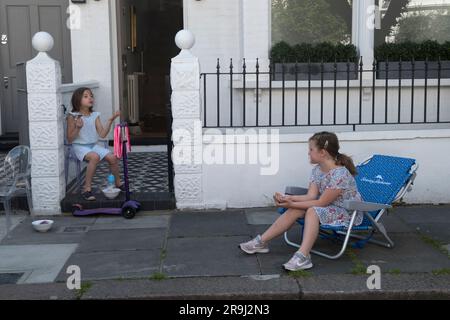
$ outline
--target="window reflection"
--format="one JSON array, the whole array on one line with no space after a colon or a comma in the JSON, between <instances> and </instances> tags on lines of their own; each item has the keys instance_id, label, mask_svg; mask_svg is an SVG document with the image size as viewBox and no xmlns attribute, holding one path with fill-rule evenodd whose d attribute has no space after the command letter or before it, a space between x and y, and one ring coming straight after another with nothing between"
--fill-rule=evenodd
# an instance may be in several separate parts
<instances>
[{"instance_id":1,"label":"window reflection","mask_svg":"<svg viewBox=\"0 0 450 320\"><path fill-rule=\"evenodd\" d=\"M335 44L340 43L347 44L351 42L352 19L352 1L348 0L272 0L272 44L284 41L292 45L303 43L314 44L324 42L329 42Z\"/></svg>"},{"instance_id":2,"label":"window reflection","mask_svg":"<svg viewBox=\"0 0 450 320\"><path fill-rule=\"evenodd\" d=\"M381 22L381 28L375 30L375 46L385 43L416 42L422 42L428 40L434 40L442 43L450 40L450 0L377 0L377 4L380 8Z\"/></svg>"}]
</instances>

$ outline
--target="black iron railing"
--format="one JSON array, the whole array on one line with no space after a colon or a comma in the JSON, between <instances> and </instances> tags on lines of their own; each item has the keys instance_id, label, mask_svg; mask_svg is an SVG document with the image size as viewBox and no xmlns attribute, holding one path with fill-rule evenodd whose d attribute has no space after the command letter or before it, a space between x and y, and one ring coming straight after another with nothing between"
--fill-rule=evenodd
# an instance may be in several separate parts
<instances>
[{"instance_id":1,"label":"black iron railing","mask_svg":"<svg viewBox=\"0 0 450 320\"><path fill-rule=\"evenodd\" d=\"M322 126L351 125L355 131L357 125L423 124L450 123L450 113L448 109L443 118L442 80L450 78L450 61L421 61L373 62L370 68L364 68L362 57L359 62L309 63L274 64L270 62L263 72L258 58L252 71L249 71L245 58L238 73L232 59L226 67L222 67L218 58L215 72L201 74L203 109L203 127L208 128ZM370 90L370 98L364 98L364 89ZM392 119L392 108L396 108L396 119ZM450 79L445 85L450 89ZM419 111L424 114L418 118ZM380 113L384 113L384 117L380 118ZM260 96L264 95L264 103ZM262 118L264 108L264 121ZM398 90L394 95L393 90Z\"/></svg>"}]
</instances>

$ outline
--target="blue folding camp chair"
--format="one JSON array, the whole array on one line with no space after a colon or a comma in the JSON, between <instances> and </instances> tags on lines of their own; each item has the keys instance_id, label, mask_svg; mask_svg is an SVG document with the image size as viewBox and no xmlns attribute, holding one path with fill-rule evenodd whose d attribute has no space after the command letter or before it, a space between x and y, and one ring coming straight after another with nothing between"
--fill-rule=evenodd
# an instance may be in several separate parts
<instances>
[{"instance_id":1,"label":"blue folding camp chair","mask_svg":"<svg viewBox=\"0 0 450 320\"><path fill-rule=\"evenodd\" d=\"M368 241L389 248L393 247L394 243L389 237L383 224L379 221L383 214L391 207L392 203L401 199L406 193L412 189L412 185L416 176L418 165L414 159L404 158L382 155L374 155L357 166L358 173L355 177L358 189L364 201L345 201L344 205L346 209L353 212L348 227L342 226L321 225L319 233L322 238L343 241L342 247L338 254L334 255L329 255L320 251L312 250L311 252L330 259L338 259L345 251L350 237L360 239L353 246L362 248ZM289 195L299 195L306 194L308 190L304 188L294 187L287 187L285 193ZM358 226L354 226L354 221L358 211L364 212L364 218L362 223ZM371 238L377 231L384 237L387 242L378 241ZM300 245L292 242L288 239L287 232L285 232L284 236L286 243L295 247L300 247ZM278 211L282 215L287 209L283 208L279 208ZM354 232L366 232L365 236L354 234ZM299 219L297 222L304 226L304 219Z\"/></svg>"}]
</instances>

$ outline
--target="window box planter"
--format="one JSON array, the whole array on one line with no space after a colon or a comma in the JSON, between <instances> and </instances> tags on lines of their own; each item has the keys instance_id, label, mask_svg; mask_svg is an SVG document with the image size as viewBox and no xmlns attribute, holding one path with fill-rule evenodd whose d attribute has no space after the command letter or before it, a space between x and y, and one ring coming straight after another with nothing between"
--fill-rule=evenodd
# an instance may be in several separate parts
<instances>
[{"instance_id":1,"label":"window box planter","mask_svg":"<svg viewBox=\"0 0 450 320\"><path fill-rule=\"evenodd\" d=\"M400 68L399 61L394 61L386 63L383 61L377 63L377 79L386 79L386 64L388 68L387 75L388 79L400 79ZM402 61L401 66L401 79L411 79L413 74L413 66L411 61ZM414 61L414 79L425 79L425 61ZM428 61L428 71L427 75L428 79L438 79L438 61ZM441 69L440 78L450 78L450 60L441 61Z\"/></svg>"},{"instance_id":2,"label":"window box planter","mask_svg":"<svg viewBox=\"0 0 450 320\"><path fill-rule=\"evenodd\" d=\"M310 63L310 67L308 63L297 63L297 80L301 81L308 80L308 73L311 73L310 80L321 80L321 63ZM295 63L284 63L284 81L295 81L296 77ZM335 65L333 61L329 63L323 63L323 80L334 80L334 71ZM347 62L338 62L336 65L336 80L347 80ZM273 80L278 81L283 81L283 63L275 63L273 72L274 72ZM358 78L358 64L353 62L348 64L348 79L353 80Z\"/></svg>"}]
</instances>

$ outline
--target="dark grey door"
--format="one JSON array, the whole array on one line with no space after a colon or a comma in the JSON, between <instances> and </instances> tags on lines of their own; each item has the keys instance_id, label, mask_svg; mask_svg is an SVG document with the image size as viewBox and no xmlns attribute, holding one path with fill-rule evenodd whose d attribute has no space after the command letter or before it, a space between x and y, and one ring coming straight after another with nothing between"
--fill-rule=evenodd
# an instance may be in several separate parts
<instances>
[{"instance_id":1,"label":"dark grey door","mask_svg":"<svg viewBox=\"0 0 450 320\"><path fill-rule=\"evenodd\" d=\"M72 83L72 71L70 37L70 31L67 27L67 8L70 0L0 0L0 85L2 121L2 131L6 133L19 131L19 112L17 104L17 88L16 63L24 62L34 57L38 53L32 48L31 41L34 34L40 31L50 32L56 42L49 54L54 59L59 60L62 68L63 83Z\"/></svg>"}]
</instances>

